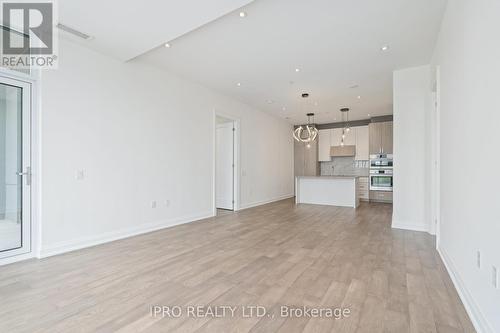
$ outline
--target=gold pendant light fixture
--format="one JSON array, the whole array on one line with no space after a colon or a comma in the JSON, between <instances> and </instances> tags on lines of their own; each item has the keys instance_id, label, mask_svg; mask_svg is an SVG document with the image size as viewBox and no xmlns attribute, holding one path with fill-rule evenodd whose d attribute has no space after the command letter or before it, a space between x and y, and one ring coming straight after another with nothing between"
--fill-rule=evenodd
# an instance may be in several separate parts
<instances>
[{"instance_id":1,"label":"gold pendant light fixture","mask_svg":"<svg viewBox=\"0 0 500 333\"><path fill-rule=\"evenodd\" d=\"M293 136L296 141L306 143L310 148L310 143L314 141L318 135L318 131L314 124L314 113L307 113L308 121L308 125L302 125L296 128L293 133ZM309 97L309 93L303 93L301 98L305 99ZM312 122L310 121L312 117Z\"/></svg>"}]
</instances>

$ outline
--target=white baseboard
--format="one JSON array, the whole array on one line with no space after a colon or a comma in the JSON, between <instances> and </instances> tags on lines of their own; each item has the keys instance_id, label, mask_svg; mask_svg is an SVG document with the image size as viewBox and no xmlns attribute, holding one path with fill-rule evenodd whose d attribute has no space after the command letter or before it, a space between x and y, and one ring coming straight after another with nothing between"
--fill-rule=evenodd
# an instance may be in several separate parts
<instances>
[{"instance_id":1,"label":"white baseboard","mask_svg":"<svg viewBox=\"0 0 500 333\"><path fill-rule=\"evenodd\" d=\"M146 233L183 224L192 222L212 217L214 216L212 212L203 212L205 213L195 214L169 220L145 224L130 228L109 232L104 234L77 239L69 241L60 242L41 249L37 256L39 258L44 258L93 246Z\"/></svg>"},{"instance_id":2,"label":"white baseboard","mask_svg":"<svg viewBox=\"0 0 500 333\"><path fill-rule=\"evenodd\" d=\"M33 252L28 252L30 253L26 253L0 259L0 266L1 266L13 263L20 261L23 261L28 259L35 258L35 256Z\"/></svg>"},{"instance_id":3,"label":"white baseboard","mask_svg":"<svg viewBox=\"0 0 500 333\"><path fill-rule=\"evenodd\" d=\"M492 327L484 316L479 307L466 287L456 269L451 259L447 254L442 248L438 247L437 250L447 270L463 304L475 328L478 333L493 333L494 331Z\"/></svg>"},{"instance_id":4,"label":"white baseboard","mask_svg":"<svg viewBox=\"0 0 500 333\"><path fill-rule=\"evenodd\" d=\"M243 204L241 204L238 210L242 210L270 203L287 199L293 198L296 195L294 194L290 194L286 195L277 197L267 200L259 201L251 203Z\"/></svg>"},{"instance_id":5,"label":"white baseboard","mask_svg":"<svg viewBox=\"0 0 500 333\"><path fill-rule=\"evenodd\" d=\"M140 226L114 231L99 235L87 237L56 243L42 248L38 253L30 254L26 257L14 257L10 260L2 260L1 264L5 264L22 260L32 257L40 258L44 258L73 251L98 245L154 231L200 220L212 217L214 216L213 212L203 212L205 213L195 214L174 219L141 225ZM241 205L239 210L246 209L294 197L294 193L288 195L282 196L267 200L250 203Z\"/></svg>"},{"instance_id":6,"label":"white baseboard","mask_svg":"<svg viewBox=\"0 0 500 333\"><path fill-rule=\"evenodd\" d=\"M421 224L410 223L399 221L392 219L392 228L397 229L401 229L414 231L427 232L429 233L428 226Z\"/></svg>"}]
</instances>

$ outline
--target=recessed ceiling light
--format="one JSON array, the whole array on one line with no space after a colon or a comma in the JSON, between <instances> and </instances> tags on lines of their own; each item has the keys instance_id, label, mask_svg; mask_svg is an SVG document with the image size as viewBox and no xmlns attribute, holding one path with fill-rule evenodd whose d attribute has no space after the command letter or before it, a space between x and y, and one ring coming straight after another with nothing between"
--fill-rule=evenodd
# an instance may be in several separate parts
<instances>
[{"instance_id":1,"label":"recessed ceiling light","mask_svg":"<svg viewBox=\"0 0 500 333\"><path fill-rule=\"evenodd\" d=\"M368 114L368 118L369 117L372 115Z\"/></svg>"},{"instance_id":2,"label":"recessed ceiling light","mask_svg":"<svg viewBox=\"0 0 500 333\"><path fill-rule=\"evenodd\" d=\"M389 46L387 45L383 45L381 48L382 51L388 51L389 50Z\"/></svg>"},{"instance_id":3,"label":"recessed ceiling light","mask_svg":"<svg viewBox=\"0 0 500 333\"><path fill-rule=\"evenodd\" d=\"M171 46L171 44L170 43L166 43L163 45L167 48L170 48Z\"/></svg>"},{"instance_id":4,"label":"recessed ceiling light","mask_svg":"<svg viewBox=\"0 0 500 333\"><path fill-rule=\"evenodd\" d=\"M247 16L247 13L243 11L242 10L239 14L240 17L243 18Z\"/></svg>"},{"instance_id":5,"label":"recessed ceiling light","mask_svg":"<svg viewBox=\"0 0 500 333\"><path fill-rule=\"evenodd\" d=\"M239 87L241 86L241 83L239 82L235 84Z\"/></svg>"},{"instance_id":6,"label":"recessed ceiling light","mask_svg":"<svg viewBox=\"0 0 500 333\"><path fill-rule=\"evenodd\" d=\"M296 72L300 72L300 68L296 68L295 71Z\"/></svg>"},{"instance_id":7,"label":"recessed ceiling light","mask_svg":"<svg viewBox=\"0 0 500 333\"><path fill-rule=\"evenodd\" d=\"M275 102L272 100L267 100L268 105L269 104L273 104Z\"/></svg>"},{"instance_id":8,"label":"recessed ceiling light","mask_svg":"<svg viewBox=\"0 0 500 333\"><path fill-rule=\"evenodd\" d=\"M286 107L282 107L282 110L285 111L286 111Z\"/></svg>"},{"instance_id":9,"label":"recessed ceiling light","mask_svg":"<svg viewBox=\"0 0 500 333\"><path fill-rule=\"evenodd\" d=\"M361 99L361 96L359 95L358 94L357 99Z\"/></svg>"}]
</instances>

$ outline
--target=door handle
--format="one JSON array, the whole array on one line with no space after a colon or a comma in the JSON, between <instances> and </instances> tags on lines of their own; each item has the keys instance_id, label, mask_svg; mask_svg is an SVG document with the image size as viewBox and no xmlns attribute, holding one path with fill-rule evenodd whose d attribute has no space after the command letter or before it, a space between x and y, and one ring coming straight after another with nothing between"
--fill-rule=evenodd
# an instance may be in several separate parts
<instances>
[{"instance_id":1,"label":"door handle","mask_svg":"<svg viewBox=\"0 0 500 333\"><path fill-rule=\"evenodd\" d=\"M16 175L19 176L25 176L26 178L26 185L30 186L31 184L31 175L32 177L31 171L31 167L27 167L25 172L16 172Z\"/></svg>"}]
</instances>

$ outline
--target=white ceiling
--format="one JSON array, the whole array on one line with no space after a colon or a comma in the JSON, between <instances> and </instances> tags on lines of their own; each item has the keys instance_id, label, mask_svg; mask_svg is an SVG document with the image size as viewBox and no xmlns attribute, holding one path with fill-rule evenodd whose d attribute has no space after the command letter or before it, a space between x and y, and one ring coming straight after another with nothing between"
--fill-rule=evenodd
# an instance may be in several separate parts
<instances>
[{"instance_id":1,"label":"white ceiling","mask_svg":"<svg viewBox=\"0 0 500 333\"><path fill-rule=\"evenodd\" d=\"M350 119L360 119L392 113L392 70L429 63L439 28L446 0L180 0L85 0L65 0L59 2L59 22L95 37L88 41L71 38L92 49L119 59L146 62L205 85L250 105L298 124L306 121L305 112L316 112L316 123L340 121L339 107L351 107ZM308 92L311 96L306 102L299 97L302 92ZM380 51L381 45L390 45L388 52ZM240 9L249 14L244 18L238 17ZM171 48L163 47L164 42L170 42Z\"/></svg>"},{"instance_id":2,"label":"white ceiling","mask_svg":"<svg viewBox=\"0 0 500 333\"><path fill-rule=\"evenodd\" d=\"M234 12L185 35L172 42L172 48L159 47L136 59L163 68L217 90L248 104L298 124L306 121L305 112L316 112L316 123L340 121L339 107L351 107L351 119L367 119L368 115L375 116L392 114L392 70L429 63L447 0L257 0L244 7L248 17L242 19ZM121 57L128 58L139 53L152 44L153 39L158 44L162 37L157 34L146 42L131 46L126 45L117 50L126 53ZM169 14L179 21L200 20L199 16L211 6L196 7L185 5L196 9L191 12L183 10ZM309 92L311 96L305 104L299 96L303 92ZM385 44L391 48L385 53L379 49ZM154 22L146 28L157 32ZM167 29L161 29L165 36L172 35ZM103 23L94 34L110 22ZM142 2L129 2L136 5Z\"/></svg>"},{"instance_id":3,"label":"white ceiling","mask_svg":"<svg viewBox=\"0 0 500 333\"><path fill-rule=\"evenodd\" d=\"M93 37L91 41L80 41L84 45L102 53L112 56L121 60L126 61L138 56L169 41L173 40L253 1L252 0L116 0L66 0L58 2L59 22ZM68 37L78 42L79 39Z\"/></svg>"}]
</instances>

